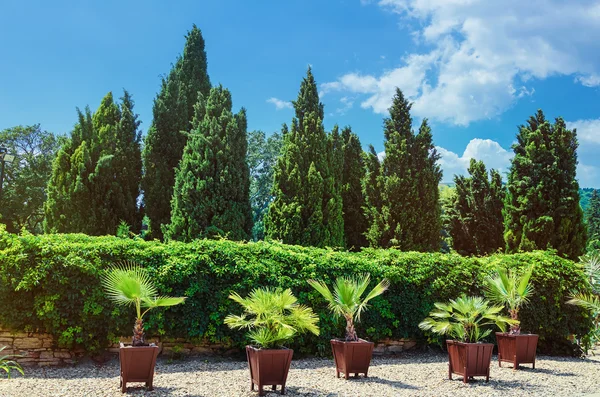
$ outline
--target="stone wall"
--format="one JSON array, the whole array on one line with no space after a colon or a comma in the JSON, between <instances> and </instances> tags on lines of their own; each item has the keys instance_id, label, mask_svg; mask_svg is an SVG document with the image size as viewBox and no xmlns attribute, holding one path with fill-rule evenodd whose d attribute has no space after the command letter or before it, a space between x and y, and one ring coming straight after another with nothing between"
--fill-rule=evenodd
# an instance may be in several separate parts
<instances>
[{"instance_id":1,"label":"stone wall","mask_svg":"<svg viewBox=\"0 0 600 397\"><path fill-rule=\"evenodd\" d=\"M24 356L15 359L24 366L30 365L47 366L73 364L80 358L84 356L84 350L70 350L58 348L54 336L43 333L34 333L16 332L0 328L0 347L7 346L2 354L15 354ZM232 349L226 346L218 344L196 343L190 343L184 339L172 339L149 338L146 342L158 344L160 354L172 356L177 355L183 356L190 355L230 355L239 353L239 349ZM409 339L394 340L386 339L375 344L374 355L397 354L412 348L416 345L416 341ZM107 353L117 354L119 350L119 343L115 343L107 349ZM124 337L119 340L126 344L131 344L131 337Z\"/></svg>"},{"instance_id":2,"label":"stone wall","mask_svg":"<svg viewBox=\"0 0 600 397\"><path fill-rule=\"evenodd\" d=\"M22 355L22 357L13 358L22 365L30 365L47 366L71 364L75 363L77 358L82 357L84 353L82 350L76 351L58 348L52 335L41 333L35 333L16 332L0 328L0 347L7 346L2 352L2 355L9 354Z\"/></svg>"}]
</instances>

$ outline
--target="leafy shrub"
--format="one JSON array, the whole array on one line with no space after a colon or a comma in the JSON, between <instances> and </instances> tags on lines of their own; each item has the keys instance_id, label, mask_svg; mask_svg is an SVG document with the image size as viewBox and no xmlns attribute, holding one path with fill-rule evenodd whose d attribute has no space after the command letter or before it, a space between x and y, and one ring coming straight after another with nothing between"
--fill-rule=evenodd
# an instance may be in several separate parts
<instances>
[{"instance_id":1,"label":"leafy shrub","mask_svg":"<svg viewBox=\"0 0 600 397\"><path fill-rule=\"evenodd\" d=\"M559 353L571 353L570 335L585 335L591 327L590 315L582 309L565 303L572 290L587 292L589 288L582 270L572 262L548 252L541 252L473 258L462 257L456 254L436 254L367 249L359 253L336 252L332 250L291 246L270 242L243 243L227 241L200 240L190 243L146 241L113 237L92 237L80 234L53 235L9 234L0 227L0 307L11 309L0 311L0 324L20 330L48 332L56 336L61 347L84 346L89 352L101 349L117 337L130 334L135 314L125 308L114 307L104 296L100 280L105 269L122 260L132 260L146 268L160 295L186 296L186 304L175 306L167 311L149 312L144 325L148 334L218 343L234 347L243 347L248 341L242 333L229 329L223 322L227 314L239 311L238 304L227 298L233 290L244 296L257 287L290 288L301 304L309 305L319 316L320 337L309 334L298 335L291 347L305 353L328 351L329 339L343 334L346 323L332 317L321 295L306 282L310 279L317 279L331 285L337 277L369 273L372 280L390 280L389 292L372 300L370 310L364 313L356 331L370 340L411 337L426 340L418 325L433 308L434 302L447 301L463 294L482 295L485 278L498 266L519 269L535 264L531 281L536 292L521 312L521 330L540 334L540 351Z\"/></svg>"}]
</instances>

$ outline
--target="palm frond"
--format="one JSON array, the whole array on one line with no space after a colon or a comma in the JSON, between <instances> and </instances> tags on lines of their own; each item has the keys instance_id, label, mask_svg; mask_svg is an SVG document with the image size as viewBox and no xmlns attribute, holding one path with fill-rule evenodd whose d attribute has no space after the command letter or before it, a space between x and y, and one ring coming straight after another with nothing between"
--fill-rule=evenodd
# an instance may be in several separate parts
<instances>
[{"instance_id":1,"label":"palm frond","mask_svg":"<svg viewBox=\"0 0 600 397\"><path fill-rule=\"evenodd\" d=\"M299 304L290 289L279 291L266 288L252 290L246 298L242 298L239 294L232 292L229 297L243 308L243 315L228 315L223 322L233 329L238 329L242 328L249 329L248 336L252 341L263 347L268 348L278 346L291 339L298 333L310 332L319 335L318 317L310 308Z\"/></svg>"},{"instance_id":2,"label":"palm frond","mask_svg":"<svg viewBox=\"0 0 600 397\"><path fill-rule=\"evenodd\" d=\"M489 302L480 297L472 297L462 296L454 300L450 300L449 304L439 303L434 303L435 309L419 324L419 328L425 331L429 331L441 335L447 335L468 342L475 342L485 337L491 333L491 330L482 330L482 327L496 325L503 331L507 324L511 324L516 321L498 314L503 309L502 306L490 306Z\"/></svg>"}]
</instances>

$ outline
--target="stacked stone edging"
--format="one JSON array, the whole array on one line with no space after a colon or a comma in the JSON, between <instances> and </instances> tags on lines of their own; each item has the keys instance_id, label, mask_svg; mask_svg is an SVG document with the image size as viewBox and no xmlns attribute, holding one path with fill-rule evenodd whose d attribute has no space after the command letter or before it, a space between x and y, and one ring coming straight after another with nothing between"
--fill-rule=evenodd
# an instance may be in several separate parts
<instances>
[{"instance_id":1,"label":"stacked stone edging","mask_svg":"<svg viewBox=\"0 0 600 397\"><path fill-rule=\"evenodd\" d=\"M23 356L14 359L22 365L55 366L73 364L86 353L83 349L63 349L58 347L55 339L52 335L45 333L30 333L19 331L12 331L0 327L0 347L8 346L1 354L14 354ZM191 343L183 339L163 338L147 338L147 343L156 343L159 347L159 354L188 356L199 355L230 355L239 353L239 349L234 349L222 344L200 343ZM373 354L381 355L397 354L412 348L416 345L416 341L409 339L394 340L386 339L376 343ZM115 343L107 348L107 352L115 354L119 352L119 343ZM131 337L121 337L120 342L131 344Z\"/></svg>"},{"instance_id":2,"label":"stacked stone edging","mask_svg":"<svg viewBox=\"0 0 600 397\"><path fill-rule=\"evenodd\" d=\"M31 333L15 331L0 328L0 347L7 346L2 352L2 355L19 355L24 356L13 358L22 365L54 366L57 365L74 364L77 358L82 357L85 351L81 350L71 350L58 348L52 335L44 333Z\"/></svg>"}]
</instances>

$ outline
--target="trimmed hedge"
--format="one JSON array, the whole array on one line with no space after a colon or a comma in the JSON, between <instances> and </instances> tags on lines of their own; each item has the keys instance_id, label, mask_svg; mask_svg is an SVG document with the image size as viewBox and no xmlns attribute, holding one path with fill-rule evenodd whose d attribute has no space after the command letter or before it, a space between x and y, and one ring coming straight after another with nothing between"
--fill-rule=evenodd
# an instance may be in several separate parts
<instances>
[{"instance_id":1,"label":"trimmed hedge","mask_svg":"<svg viewBox=\"0 0 600 397\"><path fill-rule=\"evenodd\" d=\"M580 308L564 304L571 290L586 290L584 275L576 264L547 252L468 258L453 254L434 254L369 249L359 253L336 252L332 250L291 246L270 242L242 243L228 241L201 240L190 243L163 243L113 237L92 237L80 234L20 235L9 234L0 226L0 312L0 324L20 330L48 332L58 337L60 345L66 347L82 346L91 353L101 349L118 336L130 334L134 316L133 308L118 308L105 299L99 283L99 274L114 262L124 259L135 260L147 268L155 280L161 294L188 297L186 304L150 312L146 322L149 334L224 344L240 348L247 342L242 332L234 331L223 325L223 318L231 312L237 313L240 308L227 298L232 289L245 296L253 287L270 286L291 288L300 301L313 307L320 317L321 336L300 336L291 346L305 353L329 354L329 338L343 336L344 322L333 320L323 300L305 281L311 277L329 282L340 275L370 272L374 281L386 277L392 282L389 291L372 301L371 309L364 314L358 328L359 335L371 339L415 337L422 340L428 338L416 327L438 301L444 301L462 294L481 294L482 281L496 263L516 267L536 264L532 279L536 292L529 305L521 311L522 329L540 334L540 351L569 354L574 346L566 338L587 333L591 326L590 318Z\"/></svg>"}]
</instances>

